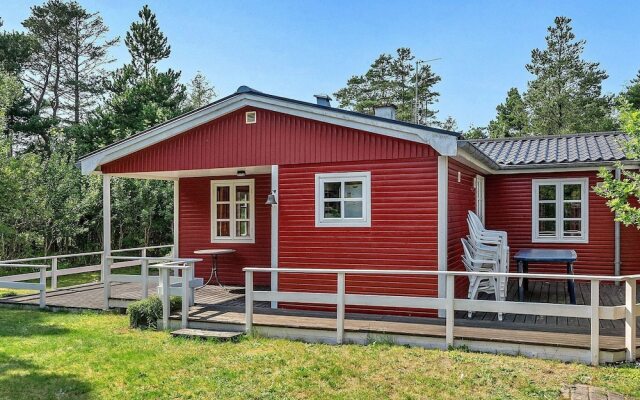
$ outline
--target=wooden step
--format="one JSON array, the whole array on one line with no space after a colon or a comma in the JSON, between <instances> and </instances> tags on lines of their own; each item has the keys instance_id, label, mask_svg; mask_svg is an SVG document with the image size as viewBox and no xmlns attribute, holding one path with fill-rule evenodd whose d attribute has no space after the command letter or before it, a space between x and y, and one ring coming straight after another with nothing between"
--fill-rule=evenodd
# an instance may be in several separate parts
<instances>
[{"instance_id":1,"label":"wooden step","mask_svg":"<svg viewBox=\"0 0 640 400\"><path fill-rule=\"evenodd\" d=\"M171 336L178 337L197 338L206 340L213 339L221 341L227 341L234 340L244 334L241 332L219 331L209 330L184 328L186 329L181 329L171 332Z\"/></svg>"}]
</instances>

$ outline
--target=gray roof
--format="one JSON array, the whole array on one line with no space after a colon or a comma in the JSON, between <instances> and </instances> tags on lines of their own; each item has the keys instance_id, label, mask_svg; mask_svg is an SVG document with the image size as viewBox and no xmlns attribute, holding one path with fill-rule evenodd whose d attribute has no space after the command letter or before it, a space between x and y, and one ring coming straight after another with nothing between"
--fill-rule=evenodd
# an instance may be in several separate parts
<instances>
[{"instance_id":1,"label":"gray roof","mask_svg":"<svg viewBox=\"0 0 640 400\"><path fill-rule=\"evenodd\" d=\"M627 135L622 132L603 132L597 133L550 136L538 136L515 138L469 140L460 141L461 146L474 153L499 168L522 168L547 165L564 166L594 163L609 163L617 161L625 161L624 144L628 139Z\"/></svg>"}]
</instances>

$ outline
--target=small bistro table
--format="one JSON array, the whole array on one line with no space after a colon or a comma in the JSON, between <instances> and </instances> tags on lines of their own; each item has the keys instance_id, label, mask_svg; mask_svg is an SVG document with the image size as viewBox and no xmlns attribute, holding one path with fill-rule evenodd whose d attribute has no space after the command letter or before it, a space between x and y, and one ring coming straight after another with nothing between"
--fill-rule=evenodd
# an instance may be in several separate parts
<instances>
[{"instance_id":1,"label":"small bistro table","mask_svg":"<svg viewBox=\"0 0 640 400\"><path fill-rule=\"evenodd\" d=\"M523 249L518 252L514 258L517 262L517 273L528 273L528 267L529 263L555 263L566 264L567 274L574 275L573 264L577 259L577 253L573 250L547 249ZM571 304L576 304L575 284L573 279L567 279L568 290ZM525 289L528 289L528 279L519 278L519 299L522 303L524 300Z\"/></svg>"},{"instance_id":2,"label":"small bistro table","mask_svg":"<svg viewBox=\"0 0 640 400\"><path fill-rule=\"evenodd\" d=\"M216 282L220 287L224 288L218 277L218 255L231 254L237 251L233 249L204 249L202 250L198 250L194 251L194 254L201 255L210 255L212 259L212 272L215 278Z\"/></svg>"}]
</instances>

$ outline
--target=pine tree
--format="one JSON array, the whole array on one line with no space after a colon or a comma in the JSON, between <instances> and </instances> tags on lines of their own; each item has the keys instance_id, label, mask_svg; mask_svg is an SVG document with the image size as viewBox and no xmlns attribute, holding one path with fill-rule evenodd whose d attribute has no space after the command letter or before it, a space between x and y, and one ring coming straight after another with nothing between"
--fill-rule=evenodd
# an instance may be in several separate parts
<instances>
[{"instance_id":1,"label":"pine tree","mask_svg":"<svg viewBox=\"0 0 640 400\"><path fill-rule=\"evenodd\" d=\"M129 30L126 35L125 42L133 61L134 66L144 77L148 77L153 66L162 59L168 58L171 52L171 48L165 35L161 32L155 15L146 4L138 14L141 21L132 23Z\"/></svg>"},{"instance_id":2,"label":"pine tree","mask_svg":"<svg viewBox=\"0 0 640 400\"><path fill-rule=\"evenodd\" d=\"M483 127L481 127L471 126L463 135L464 139L484 139L488 137L488 135L487 128Z\"/></svg>"},{"instance_id":3,"label":"pine tree","mask_svg":"<svg viewBox=\"0 0 640 400\"><path fill-rule=\"evenodd\" d=\"M640 110L640 72L639 70L635 78L631 80L625 91L620 96L625 99L629 104L630 107Z\"/></svg>"},{"instance_id":4,"label":"pine tree","mask_svg":"<svg viewBox=\"0 0 640 400\"><path fill-rule=\"evenodd\" d=\"M104 74L103 66L114 61L108 58L108 51L118 42L119 38L105 39L108 29L99 13L89 13L76 2L69 3L70 18L64 56L64 68L65 83L69 88L66 94L68 98L68 108L71 112L73 122L77 124L90 111L95 107L97 98L103 91L102 78Z\"/></svg>"},{"instance_id":5,"label":"pine tree","mask_svg":"<svg viewBox=\"0 0 640 400\"><path fill-rule=\"evenodd\" d=\"M199 70L189 84L189 92L186 107L189 110L197 109L205 105L209 104L216 95L214 88Z\"/></svg>"},{"instance_id":6,"label":"pine tree","mask_svg":"<svg viewBox=\"0 0 640 400\"><path fill-rule=\"evenodd\" d=\"M524 102L517 88L511 88L508 92L505 102L496 107L497 113L496 118L489 123L488 128L488 132L489 136L494 138L505 137L513 137L525 135L529 128L529 119Z\"/></svg>"},{"instance_id":7,"label":"pine tree","mask_svg":"<svg viewBox=\"0 0 640 400\"><path fill-rule=\"evenodd\" d=\"M571 19L566 17L556 17L554 26L549 27L546 39L547 49L533 49L530 63L526 65L526 70L535 76L529 83L525 101L530 114L532 132L539 134L559 134L613 129L614 125L612 115L612 96L602 95L602 83L608 76L604 70L600 69L599 63L588 62L581 59L585 44L585 40L576 40L571 25Z\"/></svg>"},{"instance_id":8,"label":"pine tree","mask_svg":"<svg viewBox=\"0 0 640 400\"><path fill-rule=\"evenodd\" d=\"M382 54L372 63L368 71L363 75L353 76L347 81L347 85L335 93L336 98L340 103L340 107L346 108L365 113L373 114L375 106L388 105L395 105L397 109L397 116L399 120L412 122L416 120L415 88L416 80L415 58L409 48L398 48L395 57L389 54ZM433 90L433 86L442 79L433 72L428 64L421 64L417 72L418 84L418 123L425 124L432 120L438 111L428 106L437 101L439 93Z\"/></svg>"}]
</instances>

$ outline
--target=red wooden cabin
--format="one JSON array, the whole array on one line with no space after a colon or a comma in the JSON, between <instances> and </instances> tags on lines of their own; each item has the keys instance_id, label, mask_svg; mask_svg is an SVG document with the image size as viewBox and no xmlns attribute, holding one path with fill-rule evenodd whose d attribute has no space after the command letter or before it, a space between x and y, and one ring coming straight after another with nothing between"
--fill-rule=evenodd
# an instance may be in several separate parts
<instances>
[{"instance_id":1,"label":"red wooden cabin","mask_svg":"<svg viewBox=\"0 0 640 400\"><path fill-rule=\"evenodd\" d=\"M608 133L551 137L462 141L457 133L395 120L393 108L380 108L374 116L332 108L324 98L315 104L265 94L242 86L236 93L88 155L80 161L83 172L118 177L173 180L175 185L175 246L180 257L193 257L195 249L230 248L237 252L220 258L219 276L223 283L243 285L243 266L315 268L462 270L460 238L467 236L466 211L475 210L491 228L507 231L512 252L531 246L577 249L576 273L625 274L640 272L629 270L632 246L640 242L640 232L632 228L617 227L604 201L593 193L597 169L621 160L636 169L638 161L626 160L622 151L623 133ZM351 293L402 294L416 296L435 296L444 292L444 283L433 277L362 276L348 279L347 288ZM288 291L335 291L335 279L327 276L274 274L258 276L256 283ZM208 278L212 263L207 259L196 266L196 275ZM277 204L265 204L269 194L273 194ZM457 280L461 291L466 283L464 279ZM567 216L558 211L570 207Z\"/></svg>"}]
</instances>

